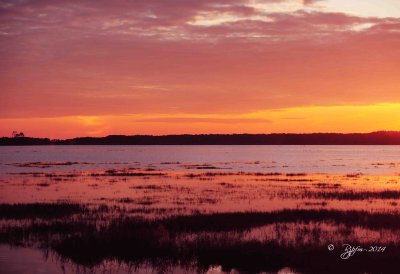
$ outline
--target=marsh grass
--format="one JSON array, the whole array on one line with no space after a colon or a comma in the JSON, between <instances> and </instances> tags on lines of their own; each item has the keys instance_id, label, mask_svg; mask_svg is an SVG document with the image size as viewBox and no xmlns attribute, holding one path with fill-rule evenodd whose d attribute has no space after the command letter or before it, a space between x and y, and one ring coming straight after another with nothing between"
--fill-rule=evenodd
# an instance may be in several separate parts
<instances>
[{"instance_id":1,"label":"marsh grass","mask_svg":"<svg viewBox=\"0 0 400 274\"><path fill-rule=\"evenodd\" d=\"M141 177L160 176L164 176L168 175L166 173L156 172L131 172L128 170L123 170L109 169L111 170L107 170L103 173L91 173L88 175L93 177L110 176L114 176L133 177Z\"/></svg>"},{"instance_id":2,"label":"marsh grass","mask_svg":"<svg viewBox=\"0 0 400 274\"><path fill-rule=\"evenodd\" d=\"M45 219L58 218L68 217L74 214L83 213L86 209L86 207L80 204L72 203L32 203L28 204L0 204L0 219L30 219L41 218Z\"/></svg>"},{"instance_id":3,"label":"marsh grass","mask_svg":"<svg viewBox=\"0 0 400 274\"><path fill-rule=\"evenodd\" d=\"M331 200L335 199L336 200L357 200L380 199L400 199L400 191L393 190L373 191L355 191L349 190L347 191L307 191L303 192L301 196L304 198L327 199ZM331 186L334 187L334 185Z\"/></svg>"},{"instance_id":4,"label":"marsh grass","mask_svg":"<svg viewBox=\"0 0 400 274\"><path fill-rule=\"evenodd\" d=\"M284 224L330 223L343 226L339 233L348 235L352 228L362 227L379 231L386 228L396 234L400 229L400 219L397 213L374 213L363 211L317 210L285 210L269 212L242 212L182 215L162 218L150 218L130 217L123 212L115 211L114 217L106 218L101 214L114 210L105 205L91 209L85 206L64 204L28 204L0 205L3 218L19 219L24 218L31 220L23 225L11 226L3 226L0 235L0 242L11 244L32 244L50 249L63 258L76 264L91 267L95 266L106 260L115 260L134 264L150 263L158 268L173 265L196 266L201 273L213 265L220 265L226 270L235 269L246 272L276 271L284 267L289 266L300 271L318 273L338 273L348 269L357 272L384 272L397 266L399 253L395 245L387 246L387 252L380 254L361 254L344 263L339 258L339 250L332 252L327 251L326 246L318 245L320 236L317 229L301 230L304 235L299 237L309 236L314 240L307 244L301 241L295 246L285 244L278 239L265 241L243 238L243 232L270 224L280 224L279 229L281 235L287 232ZM44 217L45 221L32 220L34 217ZM341 235L332 235L338 242ZM188 238L184 235L196 235Z\"/></svg>"},{"instance_id":5,"label":"marsh grass","mask_svg":"<svg viewBox=\"0 0 400 274\"><path fill-rule=\"evenodd\" d=\"M25 167L44 168L49 168L53 166L68 166L80 164L88 164L90 163L82 162L30 162L26 163L17 163L7 164L10 165L18 167Z\"/></svg>"},{"instance_id":6,"label":"marsh grass","mask_svg":"<svg viewBox=\"0 0 400 274\"><path fill-rule=\"evenodd\" d=\"M394 236L400 233L400 216L396 208L400 194L395 188L385 190L354 188L344 182L317 177L309 177L304 173L244 172L192 172L171 173L148 169L125 168L73 175L87 177L82 181L94 191L105 182L106 186L120 184L127 192L119 192L113 196L102 194L90 204L60 203L0 204L0 242L12 245L31 245L49 249L62 259L86 267L92 267L108 260L140 265L148 263L158 269L179 265L196 267L196 272L204 272L211 266L220 265L228 272L232 269L251 273L266 271L275 272L287 266L302 272L320 273L365 272L387 272L398 265L400 237ZM322 245L321 235L321 227L327 225L338 227L331 236L333 243L341 243L341 239L355 239L351 244L357 244L357 230L369 230L388 242L387 252L383 254L362 254L345 263L339 259L339 251L328 252L326 245ZM244 207L238 207L238 212L217 212L213 210L226 210L224 202L270 199L297 200L301 209L282 209L278 211L254 212L242 212ZM330 209L334 203L338 205L362 200L366 204L372 200L386 200L379 202L386 206L387 212ZM42 186L65 185L54 181L68 179L70 175L53 173L26 174L32 176L47 177L46 181L36 177L36 183L47 183ZM267 226L277 226L276 234L268 238L247 238L242 236L256 230L262 231ZM179 179L192 179L175 185L168 180L174 180L174 175ZM289 244L287 235L295 230L294 244ZM361 175L350 175L345 180L352 183ZM362 244L378 244L367 239ZM284 182L305 182L300 184ZM130 176L138 178L125 178Z\"/></svg>"}]
</instances>

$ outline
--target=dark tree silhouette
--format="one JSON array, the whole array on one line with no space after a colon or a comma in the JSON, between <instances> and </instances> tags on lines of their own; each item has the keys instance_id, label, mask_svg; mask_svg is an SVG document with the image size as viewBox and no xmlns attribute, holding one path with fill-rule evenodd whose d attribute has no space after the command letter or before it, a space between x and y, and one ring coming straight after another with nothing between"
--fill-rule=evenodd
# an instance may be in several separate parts
<instances>
[{"instance_id":1,"label":"dark tree silhouette","mask_svg":"<svg viewBox=\"0 0 400 274\"><path fill-rule=\"evenodd\" d=\"M12 137L14 138L25 137L24 133L22 132L18 133L17 131L13 131L12 133Z\"/></svg>"}]
</instances>

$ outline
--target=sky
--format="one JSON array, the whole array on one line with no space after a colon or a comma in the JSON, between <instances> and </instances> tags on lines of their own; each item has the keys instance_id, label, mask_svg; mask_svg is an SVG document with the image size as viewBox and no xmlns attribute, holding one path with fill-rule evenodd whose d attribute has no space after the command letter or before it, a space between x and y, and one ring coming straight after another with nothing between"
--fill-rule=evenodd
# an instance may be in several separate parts
<instances>
[{"instance_id":1,"label":"sky","mask_svg":"<svg viewBox=\"0 0 400 274\"><path fill-rule=\"evenodd\" d=\"M131 0L80 0L0 0L0 136L10 136L13 130L22 131L28 136L58 138L69 138L79 136L103 136L111 134L155 134L250 133L369 132L379 130L400 130L400 0Z\"/></svg>"}]
</instances>

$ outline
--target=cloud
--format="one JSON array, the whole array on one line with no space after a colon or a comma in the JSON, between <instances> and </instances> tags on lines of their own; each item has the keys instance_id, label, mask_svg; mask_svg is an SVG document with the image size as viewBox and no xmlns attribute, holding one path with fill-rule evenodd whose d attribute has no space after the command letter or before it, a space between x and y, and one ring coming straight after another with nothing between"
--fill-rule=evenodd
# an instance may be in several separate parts
<instances>
[{"instance_id":1,"label":"cloud","mask_svg":"<svg viewBox=\"0 0 400 274\"><path fill-rule=\"evenodd\" d=\"M353 31L358 26L368 24L372 25L387 22L385 20L374 18L365 18L347 15L342 13L333 13L311 12L300 11L291 13L273 13L268 15L266 20L240 20L206 28L199 28L193 29L193 34L200 33L205 37L225 39L228 38L239 38L247 39L265 41L293 40L306 38L313 39L325 38L330 35L335 35L339 32L344 33Z\"/></svg>"},{"instance_id":2,"label":"cloud","mask_svg":"<svg viewBox=\"0 0 400 274\"><path fill-rule=\"evenodd\" d=\"M324 1L322 0L303 0L303 3L306 7L308 5L312 5L318 2Z\"/></svg>"},{"instance_id":3,"label":"cloud","mask_svg":"<svg viewBox=\"0 0 400 274\"><path fill-rule=\"evenodd\" d=\"M286 5L292 6L293 1L262 1L238 0L196 1L192 0L82 1L37 0L33 1L1 1L0 8L0 87L0 117L32 117L122 115L136 113L235 113L306 105L353 104L400 101L398 77L400 59L399 18L360 17L342 12L328 12L320 8L303 8L301 3L286 11ZM276 10L282 4L283 10Z\"/></svg>"},{"instance_id":4,"label":"cloud","mask_svg":"<svg viewBox=\"0 0 400 274\"><path fill-rule=\"evenodd\" d=\"M195 123L203 123L210 124L208 123L229 124L234 124L257 123L271 123L271 120L267 119L253 118L216 118L188 117L184 118L180 117L176 117L170 118L171 117L167 117L163 118L153 118L141 119L135 120L135 122L158 123L184 123L189 125Z\"/></svg>"},{"instance_id":5,"label":"cloud","mask_svg":"<svg viewBox=\"0 0 400 274\"><path fill-rule=\"evenodd\" d=\"M91 37L107 36L111 39L121 39L134 40L138 39L159 40L211 40L233 37L240 37L261 38L267 35L295 35L299 32L311 34L327 33L336 31L340 29L344 31L358 24L375 23L378 19L352 16L342 13L329 13L318 9L309 11L298 9L291 12L273 11L268 5L275 5L289 1L281 0L262 1L258 0L233 0L228 3L223 0L158 0L150 1L146 0L126 1L119 0L110 2L105 0L93 1L85 1L37 0L35 1L3 1L0 7L0 37L5 37L30 35L41 36L51 39L60 39L59 34L63 33L65 38L87 39ZM306 0L306 4L312 3ZM294 37L285 37L290 39Z\"/></svg>"}]
</instances>

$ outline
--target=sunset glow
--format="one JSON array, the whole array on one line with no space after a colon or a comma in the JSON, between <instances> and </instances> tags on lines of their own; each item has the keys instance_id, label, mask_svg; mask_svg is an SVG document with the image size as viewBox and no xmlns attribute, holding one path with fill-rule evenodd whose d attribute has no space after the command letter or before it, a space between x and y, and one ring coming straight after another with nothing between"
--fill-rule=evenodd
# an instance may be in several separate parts
<instances>
[{"instance_id":1,"label":"sunset glow","mask_svg":"<svg viewBox=\"0 0 400 274\"><path fill-rule=\"evenodd\" d=\"M286 132L367 132L379 130L400 130L400 0L370 0L360 1L338 0L205 0L67 1L51 0L6 1L0 3L0 136L9 136L13 130L23 131L27 136L58 138L69 138L79 136L102 136L112 134L255 133Z\"/></svg>"}]
</instances>

